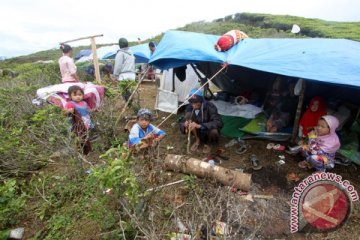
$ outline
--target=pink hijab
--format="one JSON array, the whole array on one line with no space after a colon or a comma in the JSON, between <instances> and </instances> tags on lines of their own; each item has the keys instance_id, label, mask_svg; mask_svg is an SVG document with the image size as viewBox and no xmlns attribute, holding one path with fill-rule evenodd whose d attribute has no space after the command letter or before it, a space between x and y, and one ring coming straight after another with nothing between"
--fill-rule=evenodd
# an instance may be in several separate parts
<instances>
[{"instance_id":1,"label":"pink hijab","mask_svg":"<svg viewBox=\"0 0 360 240\"><path fill-rule=\"evenodd\" d=\"M339 122L337 118L333 116L329 115L326 115L321 117L321 119L324 119L328 125L330 129L330 133L326 135L317 137L317 140L319 140L320 146L320 148L324 151L328 153L336 153L336 152L340 147L340 142L338 137L335 131L339 125Z\"/></svg>"}]
</instances>

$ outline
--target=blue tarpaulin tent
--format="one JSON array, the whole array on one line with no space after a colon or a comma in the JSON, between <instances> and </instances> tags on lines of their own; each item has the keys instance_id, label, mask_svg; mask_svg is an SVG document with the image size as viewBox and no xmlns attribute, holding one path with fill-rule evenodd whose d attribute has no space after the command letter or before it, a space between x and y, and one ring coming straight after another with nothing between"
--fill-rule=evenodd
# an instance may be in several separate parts
<instances>
[{"instance_id":1,"label":"blue tarpaulin tent","mask_svg":"<svg viewBox=\"0 0 360 240\"><path fill-rule=\"evenodd\" d=\"M192 63L210 79L221 67L224 62L229 63L228 67L212 80L222 90L238 96L241 91L248 90L246 84L252 85L250 90L260 87L270 89L277 75L281 75L291 81L300 78L307 80L306 94L308 98L317 95L321 96L326 95L333 99L347 101L360 105L360 42L342 39L321 39L317 38L305 39L245 39L226 52L218 52L213 48L220 36L178 31L169 31L164 35L155 52L151 57L149 63L160 69L174 68ZM231 120L223 118L224 126L222 134L231 137L239 137L239 128L246 129L249 125L239 127L239 118L235 118L232 125ZM357 155L352 155L351 160L358 163L358 149L352 149ZM234 135L226 135L225 127L227 127L227 131ZM292 131L295 137L296 131Z\"/></svg>"},{"instance_id":2,"label":"blue tarpaulin tent","mask_svg":"<svg viewBox=\"0 0 360 240\"><path fill-rule=\"evenodd\" d=\"M91 49L84 49L82 50L78 53L76 54L75 59L76 60L77 60L84 56L88 56L92 53Z\"/></svg>"},{"instance_id":3,"label":"blue tarpaulin tent","mask_svg":"<svg viewBox=\"0 0 360 240\"><path fill-rule=\"evenodd\" d=\"M157 49L151 58L150 63L161 69L167 69L176 67L191 63L200 63L205 62L218 63L222 63L226 62L230 65L238 66L265 72L316 81L360 87L360 42L342 39L253 39L249 38L242 41L226 52L218 52L214 49L214 45L220 36L197 33L178 31L169 31L164 36L158 45Z\"/></svg>"},{"instance_id":4,"label":"blue tarpaulin tent","mask_svg":"<svg viewBox=\"0 0 360 240\"><path fill-rule=\"evenodd\" d=\"M142 44L130 47L131 52L134 54L136 63L148 63L151 54L148 45L148 43L143 43L145 44ZM101 59L114 59L116 55L117 52L111 52L107 54Z\"/></svg>"}]
</instances>

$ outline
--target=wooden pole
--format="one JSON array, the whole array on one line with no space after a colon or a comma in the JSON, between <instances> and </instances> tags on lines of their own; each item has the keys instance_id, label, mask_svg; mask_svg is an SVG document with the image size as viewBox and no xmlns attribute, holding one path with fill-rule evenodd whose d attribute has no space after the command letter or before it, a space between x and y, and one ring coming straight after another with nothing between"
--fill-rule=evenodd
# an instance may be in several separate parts
<instances>
[{"instance_id":1,"label":"wooden pole","mask_svg":"<svg viewBox=\"0 0 360 240\"><path fill-rule=\"evenodd\" d=\"M91 37L90 40L91 40L91 44L93 56L93 61L95 72L96 83L99 84L101 84L101 80L99 68L99 64L97 56L97 52L95 40L95 37Z\"/></svg>"},{"instance_id":2,"label":"wooden pole","mask_svg":"<svg viewBox=\"0 0 360 240\"><path fill-rule=\"evenodd\" d=\"M74 42L75 41L76 41L88 39L90 38L101 37L104 35L102 34L98 34L100 35L96 35L85 37L83 37L71 40L65 41L59 44Z\"/></svg>"},{"instance_id":3,"label":"wooden pole","mask_svg":"<svg viewBox=\"0 0 360 240\"><path fill-rule=\"evenodd\" d=\"M296 114L294 122L293 130L291 139L291 143L294 143L297 135L298 133L300 117L301 117L301 112L303 104L305 91L306 83L303 79L299 79L300 82L301 80L301 90L299 98L298 103Z\"/></svg>"},{"instance_id":4,"label":"wooden pole","mask_svg":"<svg viewBox=\"0 0 360 240\"><path fill-rule=\"evenodd\" d=\"M211 166L209 163L201 161L197 159L193 158L186 159L184 156L178 155L168 154L164 161L166 171L167 170L180 171L180 172L193 174L200 177L212 177L222 184L240 189L244 191L249 191L251 184L251 174L243 173L218 166Z\"/></svg>"}]
</instances>

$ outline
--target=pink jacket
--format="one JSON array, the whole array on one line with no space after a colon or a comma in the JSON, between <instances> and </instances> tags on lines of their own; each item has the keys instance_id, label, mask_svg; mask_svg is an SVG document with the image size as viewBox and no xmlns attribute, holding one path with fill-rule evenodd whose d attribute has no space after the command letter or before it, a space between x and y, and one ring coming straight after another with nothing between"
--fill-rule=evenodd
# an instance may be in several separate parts
<instances>
[{"instance_id":1,"label":"pink jacket","mask_svg":"<svg viewBox=\"0 0 360 240\"><path fill-rule=\"evenodd\" d=\"M63 83L70 82L79 82L71 75L76 74L77 69L75 64L72 58L69 58L71 57L63 55L59 60L59 65Z\"/></svg>"}]
</instances>

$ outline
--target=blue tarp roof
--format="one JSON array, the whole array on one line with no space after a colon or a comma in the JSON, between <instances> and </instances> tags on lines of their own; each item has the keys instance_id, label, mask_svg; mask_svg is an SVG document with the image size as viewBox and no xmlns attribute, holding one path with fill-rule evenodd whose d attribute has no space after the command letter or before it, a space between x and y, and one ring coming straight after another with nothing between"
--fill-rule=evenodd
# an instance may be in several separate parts
<instances>
[{"instance_id":1,"label":"blue tarp roof","mask_svg":"<svg viewBox=\"0 0 360 240\"><path fill-rule=\"evenodd\" d=\"M80 50L80 52L76 54L75 59L76 60L77 60L84 56L88 56L92 53L91 49L82 49L84 50Z\"/></svg>"},{"instance_id":2,"label":"blue tarp roof","mask_svg":"<svg viewBox=\"0 0 360 240\"><path fill-rule=\"evenodd\" d=\"M150 60L150 63L161 69L165 69L177 67L188 63L205 62L211 62L222 63L227 62L231 65L240 66L271 73L306 79L338 84L350 85L360 87L360 42L342 39L321 39L317 38L307 39L254 39L248 38L236 45L226 52L218 52L214 49L214 45L220 36L197 33L178 31L169 31L164 36L158 45L156 50Z\"/></svg>"},{"instance_id":3,"label":"blue tarp roof","mask_svg":"<svg viewBox=\"0 0 360 240\"><path fill-rule=\"evenodd\" d=\"M134 55L135 57L135 62L138 63L148 63L151 53L150 55L150 50L148 44L149 43L146 43L142 44L130 47L130 49ZM103 57L103 59L114 59L116 55L117 52L110 52Z\"/></svg>"}]
</instances>

